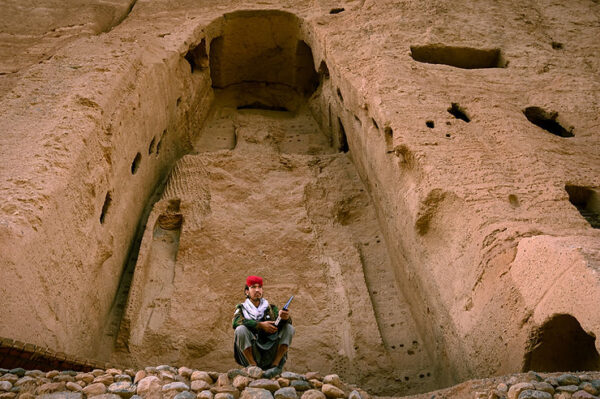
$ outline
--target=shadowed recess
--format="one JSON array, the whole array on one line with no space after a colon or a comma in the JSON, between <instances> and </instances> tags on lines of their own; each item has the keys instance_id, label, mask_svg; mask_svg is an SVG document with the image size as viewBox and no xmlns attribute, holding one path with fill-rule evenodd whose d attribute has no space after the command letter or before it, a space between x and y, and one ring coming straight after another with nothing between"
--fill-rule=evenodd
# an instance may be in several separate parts
<instances>
[{"instance_id":1,"label":"shadowed recess","mask_svg":"<svg viewBox=\"0 0 600 399\"><path fill-rule=\"evenodd\" d=\"M559 314L552 317L541 326L533 331L530 337L529 346L524 358L523 372L531 370L548 372L589 370L600 370L600 357L594 345L595 337L585 332L576 318L568 314Z\"/></svg>"},{"instance_id":2,"label":"shadowed recess","mask_svg":"<svg viewBox=\"0 0 600 399\"><path fill-rule=\"evenodd\" d=\"M415 46L411 46L411 56L415 61L432 64L442 64L464 69L499 68L503 68L509 64L504 60L500 49L479 49L467 47L460 47L448 46L441 44L430 44L432 45Z\"/></svg>"},{"instance_id":3,"label":"shadowed recess","mask_svg":"<svg viewBox=\"0 0 600 399\"><path fill-rule=\"evenodd\" d=\"M132 163L131 168L131 173L134 174L138 171L141 160L141 153L138 152L135 157Z\"/></svg>"},{"instance_id":4,"label":"shadowed recess","mask_svg":"<svg viewBox=\"0 0 600 399\"><path fill-rule=\"evenodd\" d=\"M199 70L206 69L208 66L208 57L206 52L206 48L205 39L202 39L200 43L195 47L191 49L186 53L185 58L190 65L192 73Z\"/></svg>"},{"instance_id":5,"label":"shadowed recess","mask_svg":"<svg viewBox=\"0 0 600 399\"><path fill-rule=\"evenodd\" d=\"M339 152L343 152L345 153L349 151L349 148L345 129L340 118L338 118L339 133L338 140L338 150Z\"/></svg>"},{"instance_id":6,"label":"shadowed recess","mask_svg":"<svg viewBox=\"0 0 600 399\"><path fill-rule=\"evenodd\" d=\"M456 118L462 120L466 122L470 122L470 119L465 110L459 104L455 103L451 103L451 107L448 108L447 111Z\"/></svg>"},{"instance_id":7,"label":"shadowed recess","mask_svg":"<svg viewBox=\"0 0 600 399\"><path fill-rule=\"evenodd\" d=\"M106 216L107 213L112 201L111 194L110 192L107 192L100 216L100 224L104 224Z\"/></svg>"},{"instance_id":8,"label":"shadowed recess","mask_svg":"<svg viewBox=\"0 0 600 399\"><path fill-rule=\"evenodd\" d=\"M571 185L566 185L565 188L569 196L569 201L576 207L579 212L592 227L597 229L600 228L600 195L597 190L591 188Z\"/></svg>"},{"instance_id":9,"label":"shadowed recess","mask_svg":"<svg viewBox=\"0 0 600 399\"><path fill-rule=\"evenodd\" d=\"M524 114L530 122L551 133L560 137L573 137L572 128L568 130L563 127L557 120L558 116L558 112L548 112L539 107L531 106L533 107L527 107L523 112Z\"/></svg>"}]
</instances>

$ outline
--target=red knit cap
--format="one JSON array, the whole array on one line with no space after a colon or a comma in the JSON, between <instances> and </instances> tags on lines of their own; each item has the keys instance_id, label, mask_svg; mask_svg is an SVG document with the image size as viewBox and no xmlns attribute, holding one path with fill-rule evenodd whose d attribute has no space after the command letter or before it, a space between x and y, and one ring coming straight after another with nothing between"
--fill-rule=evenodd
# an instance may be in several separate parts
<instances>
[{"instance_id":1,"label":"red knit cap","mask_svg":"<svg viewBox=\"0 0 600 399\"><path fill-rule=\"evenodd\" d=\"M251 275L253 276L248 276L246 280L246 286L250 287L251 286L255 284L259 284L262 288L263 284L263 280L261 277Z\"/></svg>"}]
</instances>

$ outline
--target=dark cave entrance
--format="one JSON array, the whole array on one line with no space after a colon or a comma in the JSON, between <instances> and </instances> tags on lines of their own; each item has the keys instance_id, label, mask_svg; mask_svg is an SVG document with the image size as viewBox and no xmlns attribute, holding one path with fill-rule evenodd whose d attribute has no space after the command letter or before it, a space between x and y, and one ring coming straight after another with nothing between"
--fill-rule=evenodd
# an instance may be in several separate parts
<instances>
[{"instance_id":1,"label":"dark cave entrance","mask_svg":"<svg viewBox=\"0 0 600 399\"><path fill-rule=\"evenodd\" d=\"M596 337L585 332L576 318L568 314L559 314L553 316L540 327L534 330L530 337L529 346L524 358L523 371L531 370L549 372L567 371L600 370L600 356L595 347Z\"/></svg>"}]
</instances>

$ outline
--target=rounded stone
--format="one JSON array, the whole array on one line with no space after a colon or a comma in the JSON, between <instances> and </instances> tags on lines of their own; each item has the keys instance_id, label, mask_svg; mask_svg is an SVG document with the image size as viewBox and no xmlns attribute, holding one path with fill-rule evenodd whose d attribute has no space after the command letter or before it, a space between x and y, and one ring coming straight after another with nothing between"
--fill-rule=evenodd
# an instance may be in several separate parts
<instances>
[{"instance_id":1,"label":"rounded stone","mask_svg":"<svg viewBox=\"0 0 600 399\"><path fill-rule=\"evenodd\" d=\"M579 390L572 395L572 399L597 399L597 397L583 390Z\"/></svg>"},{"instance_id":2,"label":"rounded stone","mask_svg":"<svg viewBox=\"0 0 600 399\"><path fill-rule=\"evenodd\" d=\"M234 378L232 383L234 387L240 391L242 391L250 384L251 380L248 376L239 375Z\"/></svg>"},{"instance_id":3,"label":"rounded stone","mask_svg":"<svg viewBox=\"0 0 600 399\"><path fill-rule=\"evenodd\" d=\"M230 393L220 392L222 393L217 393L214 398L215 399L234 399L234 396Z\"/></svg>"},{"instance_id":4,"label":"rounded stone","mask_svg":"<svg viewBox=\"0 0 600 399\"><path fill-rule=\"evenodd\" d=\"M345 394L343 390L332 384L324 383L321 389L321 390L325 395L328 398L341 398L345 397Z\"/></svg>"},{"instance_id":5,"label":"rounded stone","mask_svg":"<svg viewBox=\"0 0 600 399\"><path fill-rule=\"evenodd\" d=\"M287 379L280 377L278 377L277 380L281 387L286 387L290 386L290 381Z\"/></svg>"},{"instance_id":6,"label":"rounded stone","mask_svg":"<svg viewBox=\"0 0 600 399\"><path fill-rule=\"evenodd\" d=\"M17 397L17 393L13 392L6 392L4 393L0 393L0 399L13 399Z\"/></svg>"},{"instance_id":7,"label":"rounded stone","mask_svg":"<svg viewBox=\"0 0 600 399\"><path fill-rule=\"evenodd\" d=\"M192 369L185 367L180 367L178 370L178 374L186 378L188 378L192 375L193 371Z\"/></svg>"},{"instance_id":8,"label":"rounded stone","mask_svg":"<svg viewBox=\"0 0 600 399\"><path fill-rule=\"evenodd\" d=\"M227 375L230 380L232 380L237 376L248 376L247 372L243 371L245 370L237 369L230 369L229 371L228 369Z\"/></svg>"},{"instance_id":9,"label":"rounded stone","mask_svg":"<svg viewBox=\"0 0 600 399\"><path fill-rule=\"evenodd\" d=\"M598 389L590 382L582 382L579 386L580 389L585 391L592 395L597 395L598 393Z\"/></svg>"},{"instance_id":10,"label":"rounded stone","mask_svg":"<svg viewBox=\"0 0 600 399\"><path fill-rule=\"evenodd\" d=\"M546 382L533 382L534 389L541 391L547 392L553 395L555 391L554 387L550 384Z\"/></svg>"},{"instance_id":11,"label":"rounded stone","mask_svg":"<svg viewBox=\"0 0 600 399\"><path fill-rule=\"evenodd\" d=\"M176 395L175 395L174 399L196 399L196 394L193 393L189 391L184 391L182 392L181 392Z\"/></svg>"},{"instance_id":12,"label":"rounded stone","mask_svg":"<svg viewBox=\"0 0 600 399\"><path fill-rule=\"evenodd\" d=\"M94 379L93 383L101 383L107 386L112 385L110 384L114 383L114 379L113 375L109 374L103 374L105 375L98 376Z\"/></svg>"},{"instance_id":13,"label":"rounded stone","mask_svg":"<svg viewBox=\"0 0 600 399\"><path fill-rule=\"evenodd\" d=\"M312 386L313 387L317 389L321 389L323 384L320 380L316 379L313 379L309 380L309 382Z\"/></svg>"},{"instance_id":14,"label":"rounded stone","mask_svg":"<svg viewBox=\"0 0 600 399\"><path fill-rule=\"evenodd\" d=\"M9 373L6 374L4 374L1 378L0 376L0 381L7 381L11 383L12 384L16 383L17 380L18 382L19 377L13 374Z\"/></svg>"},{"instance_id":15,"label":"rounded stone","mask_svg":"<svg viewBox=\"0 0 600 399\"><path fill-rule=\"evenodd\" d=\"M533 390L534 388L533 384L532 384L528 382L524 382L520 383L517 383L511 386L510 387L507 394L508 399L517 399L520 393L525 390L530 389L528 390Z\"/></svg>"},{"instance_id":16,"label":"rounded stone","mask_svg":"<svg viewBox=\"0 0 600 399\"><path fill-rule=\"evenodd\" d=\"M159 371L167 371L173 374L177 374L178 372L179 371L175 368L169 365L160 365L155 368Z\"/></svg>"},{"instance_id":17,"label":"rounded stone","mask_svg":"<svg viewBox=\"0 0 600 399\"><path fill-rule=\"evenodd\" d=\"M559 392L565 392L573 394L574 393L578 391L579 389L578 385L566 385L564 386L560 386L556 388L556 391Z\"/></svg>"},{"instance_id":18,"label":"rounded stone","mask_svg":"<svg viewBox=\"0 0 600 399\"><path fill-rule=\"evenodd\" d=\"M115 376L121 374L122 374L122 370L121 370L114 368L110 368L106 370L106 374L109 374Z\"/></svg>"},{"instance_id":19,"label":"rounded stone","mask_svg":"<svg viewBox=\"0 0 600 399\"><path fill-rule=\"evenodd\" d=\"M30 376L35 378L39 378L46 375L44 374L47 374L40 370L28 370L27 372L26 370L25 376Z\"/></svg>"},{"instance_id":20,"label":"rounded stone","mask_svg":"<svg viewBox=\"0 0 600 399\"><path fill-rule=\"evenodd\" d=\"M59 371L55 370L50 370L52 371L48 371L45 376L50 379L58 375L59 375Z\"/></svg>"},{"instance_id":21,"label":"rounded stone","mask_svg":"<svg viewBox=\"0 0 600 399\"><path fill-rule=\"evenodd\" d=\"M9 371L10 373L19 376L17 377L21 377L25 376L26 370L22 368L14 368Z\"/></svg>"},{"instance_id":22,"label":"rounded stone","mask_svg":"<svg viewBox=\"0 0 600 399\"><path fill-rule=\"evenodd\" d=\"M197 396L197 399L213 399L214 395L213 394L210 390L206 390L199 392Z\"/></svg>"},{"instance_id":23,"label":"rounded stone","mask_svg":"<svg viewBox=\"0 0 600 399\"><path fill-rule=\"evenodd\" d=\"M87 384L92 383L95 377L90 373L80 373L75 376L75 380L79 381L83 381Z\"/></svg>"},{"instance_id":24,"label":"rounded stone","mask_svg":"<svg viewBox=\"0 0 600 399\"><path fill-rule=\"evenodd\" d=\"M88 399L119 399L121 398L117 395L108 393L104 393L106 394L102 394L93 396L88 396Z\"/></svg>"},{"instance_id":25,"label":"rounded stone","mask_svg":"<svg viewBox=\"0 0 600 399\"><path fill-rule=\"evenodd\" d=\"M298 399L298 397L297 393L295 389L291 387L286 387L276 390L273 397L276 399Z\"/></svg>"},{"instance_id":26,"label":"rounded stone","mask_svg":"<svg viewBox=\"0 0 600 399\"><path fill-rule=\"evenodd\" d=\"M285 378L289 380L306 380L306 376L305 378L303 375L287 371L288 372L282 372L281 375L282 378Z\"/></svg>"},{"instance_id":27,"label":"rounded stone","mask_svg":"<svg viewBox=\"0 0 600 399\"><path fill-rule=\"evenodd\" d=\"M190 389L188 385L182 382L174 382L166 384L162 387L162 391L165 392L174 390L179 392L184 391L186 391Z\"/></svg>"},{"instance_id":28,"label":"rounded stone","mask_svg":"<svg viewBox=\"0 0 600 399\"><path fill-rule=\"evenodd\" d=\"M141 380L146 377L147 377L147 374L145 370L139 370L135 375L134 379L134 383L136 384Z\"/></svg>"},{"instance_id":29,"label":"rounded stone","mask_svg":"<svg viewBox=\"0 0 600 399\"><path fill-rule=\"evenodd\" d=\"M247 368L248 377L249 376L253 378L258 379L262 377L264 372L262 369L256 366L251 366Z\"/></svg>"},{"instance_id":30,"label":"rounded stone","mask_svg":"<svg viewBox=\"0 0 600 399\"><path fill-rule=\"evenodd\" d=\"M145 397L149 392L153 392L157 391L161 389L160 380L155 376L148 376L139 381L137 385L137 394Z\"/></svg>"},{"instance_id":31,"label":"rounded stone","mask_svg":"<svg viewBox=\"0 0 600 399\"><path fill-rule=\"evenodd\" d=\"M74 382L67 382L66 384L66 388L71 391L77 392L81 392L83 389L80 385Z\"/></svg>"},{"instance_id":32,"label":"rounded stone","mask_svg":"<svg viewBox=\"0 0 600 399\"><path fill-rule=\"evenodd\" d=\"M230 385L230 381L228 376L226 376L228 375L224 373L219 375L216 381L216 385L219 386L226 386Z\"/></svg>"},{"instance_id":33,"label":"rounded stone","mask_svg":"<svg viewBox=\"0 0 600 399\"><path fill-rule=\"evenodd\" d=\"M249 386L250 388L265 389L271 392L274 392L281 388L279 384L276 380L266 379L259 379L254 381L250 382Z\"/></svg>"},{"instance_id":34,"label":"rounded stone","mask_svg":"<svg viewBox=\"0 0 600 399\"><path fill-rule=\"evenodd\" d=\"M298 391L305 391L313 388L313 387L308 381L300 380L293 380L289 385Z\"/></svg>"},{"instance_id":35,"label":"rounded stone","mask_svg":"<svg viewBox=\"0 0 600 399\"><path fill-rule=\"evenodd\" d=\"M342 383L340 377L336 374L331 374L324 377L322 382L324 383L322 384L328 384L333 385L339 388L343 388Z\"/></svg>"},{"instance_id":36,"label":"rounded stone","mask_svg":"<svg viewBox=\"0 0 600 399\"><path fill-rule=\"evenodd\" d=\"M75 377L68 374L59 374L53 378L54 381L61 382L73 382L75 381Z\"/></svg>"},{"instance_id":37,"label":"rounded stone","mask_svg":"<svg viewBox=\"0 0 600 399\"><path fill-rule=\"evenodd\" d=\"M305 378L308 380L315 379L322 381L323 377L321 376L319 372L312 371L314 372L309 372L305 374Z\"/></svg>"},{"instance_id":38,"label":"rounded stone","mask_svg":"<svg viewBox=\"0 0 600 399\"><path fill-rule=\"evenodd\" d=\"M122 381L111 384L108 388L108 392L115 394L122 398L127 399L131 398L136 392L136 386L131 384L131 382L127 381Z\"/></svg>"},{"instance_id":39,"label":"rounded stone","mask_svg":"<svg viewBox=\"0 0 600 399\"><path fill-rule=\"evenodd\" d=\"M106 385L103 383L99 382L95 382L95 383L89 385L84 388L83 389L83 393L87 395L88 397L92 396L99 395L106 393L107 389Z\"/></svg>"},{"instance_id":40,"label":"rounded stone","mask_svg":"<svg viewBox=\"0 0 600 399\"><path fill-rule=\"evenodd\" d=\"M66 390L66 384L63 382L54 382L50 383L47 383L40 386L36 389L36 394L39 395L51 393L59 391L63 391Z\"/></svg>"},{"instance_id":41,"label":"rounded stone","mask_svg":"<svg viewBox=\"0 0 600 399\"><path fill-rule=\"evenodd\" d=\"M272 394L269 390L258 388L246 388L242 393L240 399L273 399L273 395Z\"/></svg>"},{"instance_id":42,"label":"rounded stone","mask_svg":"<svg viewBox=\"0 0 600 399\"><path fill-rule=\"evenodd\" d=\"M131 383L132 379L131 376L130 376L126 374L119 374L114 377L115 382L121 382L126 381Z\"/></svg>"},{"instance_id":43,"label":"rounded stone","mask_svg":"<svg viewBox=\"0 0 600 399\"><path fill-rule=\"evenodd\" d=\"M550 393L542 391L528 389L521 391L521 392L518 397L518 399L552 399L552 395Z\"/></svg>"},{"instance_id":44,"label":"rounded stone","mask_svg":"<svg viewBox=\"0 0 600 399\"><path fill-rule=\"evenodd\" d=\"M572 374L564 374L557 377L558 384L562 386L575 385L579 385L580 381L578 377Z\"/></svg>"},{"instance_id":45,"label":"rounded stone","mask_svg":"<svg viewBox=\"0 0 600 399\"><path fill-rule=\"evenodd\" d=\"M209 383L204 380L200 379L198 380L194 380L192 381L190 386L192 391L200 391L209 390L211 386Z\"/></svg>"},{"instance_id":46,"label":"rounded stone","mask_svg":"<svg viewBox=\"0 0 600 399\"><path fill-rule=\"evenodd\" d=\"M311 389L306 391L302 394L301 399L326 399L326 397L324 393L319 390L313 389Z\"/></svg>"},{"instance_id":47,"label":"rounded stone","mask_svg":"<svg viewBox=\"0 0 600 399\"><path fill-rule=\"evenodd\" d=\"M205 381L209 384L213 384L213 380L207 372L203 371L194 371L191 375L190 380L191 378L191 381L201 380Z\"/></svg>"},{"instance_id":48,"label":"rounded stone","mask_svg":"<svg viewBox=\"0 0 600 399\"><path fill-rule=\"evenodd\" d=\"M10 391L13 385L8 381L0 381L0 391L4 391L5 392Z\"/></svg>"}]
</instances>

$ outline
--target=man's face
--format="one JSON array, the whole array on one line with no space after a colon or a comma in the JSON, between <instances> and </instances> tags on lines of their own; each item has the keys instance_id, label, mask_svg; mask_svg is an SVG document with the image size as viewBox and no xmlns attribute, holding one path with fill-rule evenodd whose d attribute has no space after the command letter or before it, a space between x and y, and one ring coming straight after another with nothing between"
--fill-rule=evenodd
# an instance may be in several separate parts
<instances>
[{"instance_id":1,"label":"man's face","mask_svg":"<svg viewBox=\"0 0 600 399\"><path fill-rule=\"evenodd\" d=\"M249 298L253 301L258 301L262 298L263 294L263 287L258 284L254 284L248 287L248 292Z\"/></svg>"}]
</instances>

